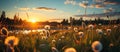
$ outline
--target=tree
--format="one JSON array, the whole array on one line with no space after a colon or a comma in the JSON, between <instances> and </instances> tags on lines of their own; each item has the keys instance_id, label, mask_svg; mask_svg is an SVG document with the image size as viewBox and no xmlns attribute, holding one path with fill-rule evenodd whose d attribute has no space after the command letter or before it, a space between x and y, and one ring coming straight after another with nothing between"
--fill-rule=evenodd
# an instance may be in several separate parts
<instances>
[{"instance_id":1,"label":"tree","mask_svg":"<svg viewBox=\"0 0 120 52\"><path fill-rule=\"evenodd\" d=\"M1 18L6 18L6 16L5 11L2 11Z\"/></svg>"}]
</instances>

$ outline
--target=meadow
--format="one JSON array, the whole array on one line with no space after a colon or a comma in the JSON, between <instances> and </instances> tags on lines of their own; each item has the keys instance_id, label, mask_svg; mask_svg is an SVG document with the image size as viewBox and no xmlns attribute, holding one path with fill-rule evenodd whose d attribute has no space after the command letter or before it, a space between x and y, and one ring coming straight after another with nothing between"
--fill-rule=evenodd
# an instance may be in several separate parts
<instances>
[{"instance_id":1,"label":"meadow","mask_svg":"<svg viewBox=\"0 0 120 52\"><path fill-rule=\"evenodd\" d=\"M57 30L53 30L53 29L51 30L50 28L46 29L38 30L19 30L9 31L8 29L8 33L9 32L7 37L6 38L10 36L14 36L18 38L18 44L13 47L14 48L14 52L66 52L64 51L68 48L73 48L77 51L75 52L95 52L92 47L92 43L95 41L99 41L102 45L102 50L98 51L99 52L120 52L120 24L115 24L117 25L89 25L85 27L79 26L63 26L64 28ZM5 52L6 48L8 45L5 44L5 38L1 38L3 37L2 35L4 34L1 34L0 37L0 52ZM75 51L70 51L73 52Z\"/></svg>"}]
</instances>

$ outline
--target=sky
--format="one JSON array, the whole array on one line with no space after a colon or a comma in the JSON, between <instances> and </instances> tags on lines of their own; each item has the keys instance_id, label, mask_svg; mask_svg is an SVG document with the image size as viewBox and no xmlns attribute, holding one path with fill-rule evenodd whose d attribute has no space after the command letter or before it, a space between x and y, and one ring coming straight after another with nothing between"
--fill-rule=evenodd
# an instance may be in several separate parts
<instances>
[{"instance_id":1,"label":"sky","mask_svg":"<svg viewBox=\"0 0 120 52\"><path fill-rule=\"evenodd\" d=\"M6 12L6 16L10 18L13 18L15 14L18 15L19 15L19 17L25 20L29 20L28 21L32 19L35 19L37 21L61 21L63 19L69 19L70 16L73 16L74 18L74 15L84 15L85 13L85 8L87 8L86 13L87 14L98 14L105 13L116 12L120 12L119 7L120 9L120 0L0 0L0 13L1 15L2 11L5 11Z\"/></svg>"}]
</instances>

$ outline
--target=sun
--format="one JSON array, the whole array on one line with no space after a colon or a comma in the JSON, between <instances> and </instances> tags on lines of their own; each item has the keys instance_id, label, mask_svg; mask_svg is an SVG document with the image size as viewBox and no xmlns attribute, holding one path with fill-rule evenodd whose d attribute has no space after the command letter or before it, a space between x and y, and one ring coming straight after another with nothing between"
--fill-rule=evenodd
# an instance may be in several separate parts
<instances>
[{"instance_id":1,"label":"sun","mask_svg":"<svg viewBox=\"0 0 120 52\"><path fill-rule=\"evenodd\" d=\"M34 23L38 22L34 19L29 19L30 22Z\"/></svg>"},{"instance_id":2,"label":"sun","mask_svg":"<svg viewBox=\"0 0 120 52\"><path fill-rule=\"evenodd\" d=\"M32 18L31 22L34 23L37 21L33 19Z\"/></svg>"}]
</instances>

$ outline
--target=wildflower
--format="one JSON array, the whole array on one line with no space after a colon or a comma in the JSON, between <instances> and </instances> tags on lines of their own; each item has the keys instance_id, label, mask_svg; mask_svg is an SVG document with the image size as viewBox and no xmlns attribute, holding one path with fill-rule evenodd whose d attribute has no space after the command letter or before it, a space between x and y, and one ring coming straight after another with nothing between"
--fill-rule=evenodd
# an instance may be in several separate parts
<instances>
[{"instance_id":1,"label":"wildflower","mask_svg":"<svg viewBox=\"0 0 120 52\"><path fill-rule=\"evenodd\" d=\"M52 49L52 52L59 52L58 49L57 49L54 47L50 48Z\"/></svg>"},{"instance_id":2,"label":"wildflower","mask_svg":"<svg viewBox=\"0 0 120 52\"><path fill-rule=\"evenodd\" d=\"M25 30L24 29L23 34L29 34L31 32L29 30Z\"/></svg>"},{"instance_id":3,"label":"wildflower","mask_svg":"<svg viewBox=\"0 0 120 52\"><path fill-rule=\"evenodd\" d=\"M72 48L66 48L64 52L77 52L76 49L71 47Z\"/></svg>"},{"instance_id":4,"label":"wildflower","mask_svg":"<svg viewBox=\"0 0 120 52\"><path fill-rule=\"evenodd\" d=\"M74 30L76 32L78 32L78 28L75 27Z\"/></svg>"},{"instance_id":5,"label":"wildflower","mask_svg":"<svg viewBox=\"0 0 120 52\"><path fill-rule=\"evenodd\" d=\"M61 39L57 39L60 41L61 41Z\"/></svg>"},{"instance_id":6,"label":"wildflower","mask_svg":"<svg viewBox=\"0 0 120 52\"><path fill-rule=\"evenodd\" d=\"M50 29L50 25L45 25L44 28L48 30Z\"/></svg>"},{"instance_id":7,"label":"wildflower","mask_svg":"<svg viewBox=\"0 0 120 52\"><path fill-rule=\"evenodd\" d=\"M41 39L47 39L47 37L46 36L42 36Z\"/></svg>"},{"instance_id":8,"label":"wildflower","mask_svg":"<svg viewBox=\"0 0 120 52\"><path fill-rule=\"evenodd\" d=\"M109 46L112 47L115 45L112 43L111 42Z\"/></svg>"},{"instance_id":9,"label":"wildflower","mask_svg":"<svg viewBox=\"0 0 120 52\"><path fill-rule=\"evenodd\" d=\"M100 22L98 25L102 25Z\"/></svg>"},{"instance_id":10,"label":"wildflower","mask_svg":"<svg viewBox=\"0 0 120 52\"><path fill-rule=\"evenodd\" d=\"M68 30L71 30L73 28L69 27L68 26Z\"/></svg>"},{"instance_id":11,"label":"wildflower","mask_svg":"<svg viewBox=\"0 0 120 52\"><path fill-rule=\"evenodd\" d=\"M114 24L114 28L117 28L119 26L115 25Z\"/></svg>"},{"instance_id":12,"label":"wildflower","mask_svg":"<svg viewBox=\"0 0 120 52\"><path fill-rule=\"evenodd\" d=\"M5 39L5 44L9 46L14 46L18 45L19 41L20 40L16 37L14 36L10 36Z\"/></svg>"},{"instance_id":13,"label":"wildflower","mask_svg":"<svg viewBox=\"0 0 120 52\"><path fill-rule=\"evenodd\" d=\"M36 30L32 30L32 32L36 32Z\"/></svg>"},{"instance_id":14,"label":"wildflower","mask_svg":"<svg viewBox=\"0 0 120 52\"><path fill-rule=\"evenodd\" d=\"M4 26L1 30L1 34L6 35L8 35L9 32L8 31Z\"/></svg>"},{"instance_id":15,"label":"wildflower","mask_svg":"<svg viewBox=\"0 0 120 52\"><path fill-rule=\"evenodd\" d=\"M81 38L85 35L84 34L83 32L78 32L79 37Z\"/></svg>"},{"instance_id":16,"label":"wildflower","mask_svg":"<svg viewBox=\"0 0 120 52\"><path fill-rule=\"evenodd\" d=\"M107 35L107 33L104 33L104 35Z\"/></svg>"},{"instance_id":17,"label":"wildflower","mask_svg":"<svg viewBox=\"0 0 120 52\"><path fill-rule=\"evenodd\" d=\"M102 42L96 41L95 40L92 44L92 50L95 52L100 52L101 51L103 47L101 43Z\"/></svg>"},{"instance_id":18,"label":"wildflower","mask_svg":"<svg viewBox=\"0 0 120 52\"><path fill-rule=\"evenodd\" d=\"M107 29L107 32L110 33L111 31L111 29Z\"/></svg>"},{"instance_id":19,"label":"wildflower","mask_svg":"<svg viewBox=\"0 0 120 52\"><path fill-rule=\"evenodd\" d=\"M66 36L61 36L62 39L66 38L64 37Z\"/></svg>"},{"instance_id":20,"label":"wildflower","mask_svg":"<svg viewBox=\"0 0 120 52\"><path fill-rule=\"evenodd\" d=\"M94 27L95 26L91 24L89 25L88 26L89 29L93 29Z\"/></svg>"},{"instance_id":21,"label":"wildflower","mask_svg":"<svg viewBox=\"0 0 120 52\"><path fill-rule=\"evenodd\" d=\"M53 43L55 43L57 41L53 39L52 42Z\"/></svg>"},{"instance_id":22,"label":"wildflower","mask_svg":"<svg viewBox=\"0 0 120 52\"><path fill-rule=\"evenodd\" d=\"M96 32L99 34L103 34L103 33L102 29L96 29Z\"/></svg>"}]
</instances>

